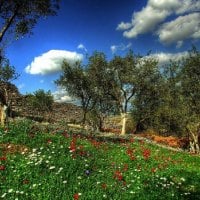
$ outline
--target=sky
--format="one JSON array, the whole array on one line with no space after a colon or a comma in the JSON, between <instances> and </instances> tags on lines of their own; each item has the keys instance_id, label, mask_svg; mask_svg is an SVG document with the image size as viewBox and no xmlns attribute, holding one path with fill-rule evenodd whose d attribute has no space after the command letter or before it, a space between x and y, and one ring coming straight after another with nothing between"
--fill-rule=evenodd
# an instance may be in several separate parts
<instances>
[{"instance_id":1,"label":"sky","mask_svg":"<svg viewBox=\"0 0 200 200\"><path fill-rule=\"evenodd\" d=\"M95 51L103 51L109 60L115 55L119 55L123 56L131 49L134 53L144 55L151 51L151 56L157 58L160 63L165 63L171 59L176 60L183 56L187 56L187 51L194 45L200 50L200 0L100 0L62 0L57 16L41 19L37 24L33 30L33 34L12 42L6 49L6 55L20 76L14 83L22 94L32 93L41 88L46 91L50 90L56 101L61 102L71 101L72 100L63 88L56 86L54 82L61 75L61 66L64 59L72 64L78 60L86 62L86 55L91 55Z\"/></svg>"}]
</instances>

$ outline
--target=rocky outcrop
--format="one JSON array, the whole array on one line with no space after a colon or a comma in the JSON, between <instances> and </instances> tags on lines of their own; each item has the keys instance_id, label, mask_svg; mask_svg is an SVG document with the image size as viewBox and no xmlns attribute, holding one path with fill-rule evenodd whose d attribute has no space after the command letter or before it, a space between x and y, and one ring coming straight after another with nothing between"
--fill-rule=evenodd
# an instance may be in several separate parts
<instances>
[{"instance_id":1,"label":"rocky outcrop","mask_svg":"<svg viewBox=\"0 0 200 200\"><path fill-rule=\"evenodd\" d=\"M54 102L52 106L52 110L49 112L42 112L38 110L32 108L28 103L27 96L25 95L20 94L16 86L10 83L0 82L0 89L6 89L9 99L11 103L11 108L12 112L11 113L11 117L15 117L19 116L20 117L24 117L40 121L49 121L53 123L59 122L68 123L79 123L82 119L82 111L81 107L75 105L70 103L58 103Z\"/></svg>"}]
</instances>

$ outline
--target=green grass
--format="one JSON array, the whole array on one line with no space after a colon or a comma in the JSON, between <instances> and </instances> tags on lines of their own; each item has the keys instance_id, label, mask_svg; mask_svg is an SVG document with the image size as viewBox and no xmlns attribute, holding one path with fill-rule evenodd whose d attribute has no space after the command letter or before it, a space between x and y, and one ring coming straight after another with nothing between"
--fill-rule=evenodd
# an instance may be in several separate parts
<instances>
[{"instance_id":1,"label":"green grass","mask_svg":"<svg viewBox=\"0 0 200 200\"><path fill-rule=\"evenodd\" d=\"M99 142L89 137L86 137L81 134L74 134L65 130L59 130L46 133L37 129L31 129L31 122L27 121L23 121L14 124L10 124L8 130L0 129L0 199L13 200L71 200L75 199L84 200L100 200L104 199L113 200L135 200L178 199L200 199L200 157L181 152L175 152L139 141L120 142L116 143L108 142ZM3 144L11 147L18 150L11 151L7 148L3 147ZM17 146L27 148L27 152L17 149Z\"/></svg>"}]
</instances>

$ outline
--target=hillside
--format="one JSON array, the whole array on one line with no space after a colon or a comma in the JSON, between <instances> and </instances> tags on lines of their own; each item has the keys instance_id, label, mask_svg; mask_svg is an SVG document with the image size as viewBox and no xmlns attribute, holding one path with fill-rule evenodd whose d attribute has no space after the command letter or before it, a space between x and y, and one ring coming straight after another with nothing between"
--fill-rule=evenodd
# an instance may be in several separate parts
<instances>
[{"instance_id":1,"label":"hillside","mask_svg":"<svg viewBox=\"0 0 200 200\"><path fill-rule=\"evenodd\" d=\"M120 139L111 141L106 138L103 140L87 135L83 135L82 131L76 133L67 129L58 129L54 132L32 131L32 122L25 120L18 123L11 123L9 130L4 131L0 128L0 145L0 187L0 198L8 200L17 199L30 200L85 200L100 200L104 199L123 200L154 200L176 199L180 200L193 199L198 200L200 196L200 174L199 169L200 161L199 156L190 154L183 152L177 152L167 149L159 147L151 143L131 137L127 140Z\"/></svg>"},{"instance_id":2,"label":"hillside","mask_svg":"<svg viewBox=\"0 0 200 200\"><path fill-rule=\"evenodd\" d=\"M12 117L24 117L33 119L38 120L50 121L54 123L59 122L71 122L76 123L81 121L82 113L81 108L71 103L60 103L54 102L52 107L52 111L47 113L41 112L42 111L32 109L28 104L27 97L26 95L22 95L14 84L8 83L0 82L0 88L5 88L8 92L9 98L11 102Z\"/></svg>"}]
</instances>

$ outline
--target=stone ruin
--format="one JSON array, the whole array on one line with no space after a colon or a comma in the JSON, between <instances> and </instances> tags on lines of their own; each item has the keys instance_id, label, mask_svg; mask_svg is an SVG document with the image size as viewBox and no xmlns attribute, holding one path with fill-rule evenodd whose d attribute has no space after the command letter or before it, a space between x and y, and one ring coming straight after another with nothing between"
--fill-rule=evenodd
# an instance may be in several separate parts
<instances>
[{"instance_id":1,"label":"stone ruin","mask_svg":"<svg viewBox=\"0 0 200 200\"><path fill-rule=\"evenodd\" d=\"M11 102L11 117L23 117L31 119L38 121L47 121L53 123L61 122L66 123L77 123L81 122L82 118L82 111L80 107L75 105L71 103L60 103L54 102L52 106L52 111L48 112L42 112L38 110L32 108L28 103L27 99L27 95L24 95L20 94L16 86L13 84L0 81L0 88L5 88L8 94L9 98Z\"/></svg>"}]
</instances>

